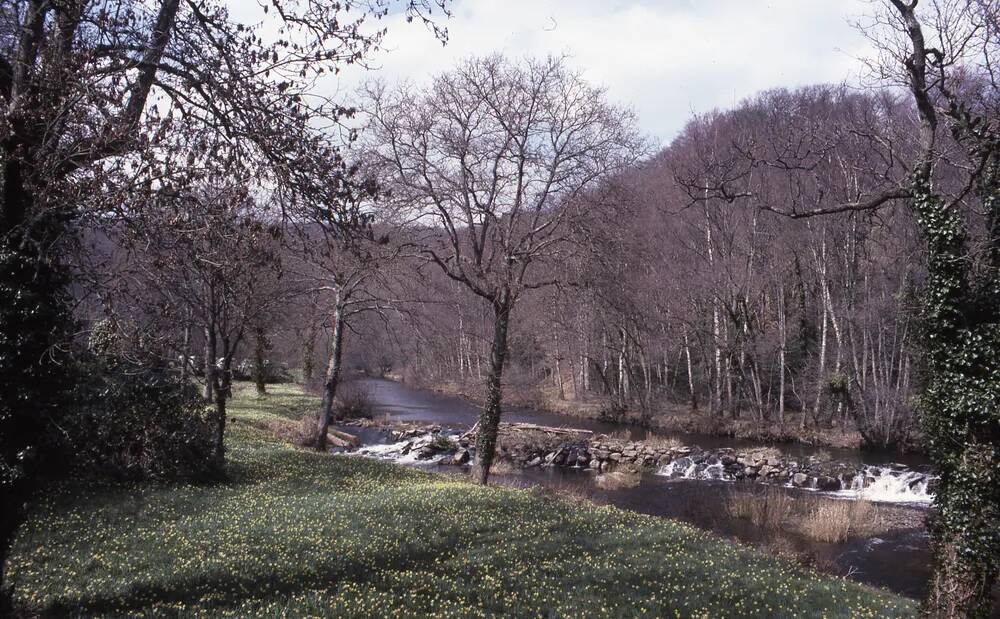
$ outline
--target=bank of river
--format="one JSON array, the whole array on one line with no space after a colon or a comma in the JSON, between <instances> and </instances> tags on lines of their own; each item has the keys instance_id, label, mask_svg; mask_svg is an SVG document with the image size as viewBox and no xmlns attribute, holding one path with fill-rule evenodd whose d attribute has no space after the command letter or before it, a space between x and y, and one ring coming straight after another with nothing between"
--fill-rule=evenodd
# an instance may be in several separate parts
<instances>
[{"instance_id":1,"label":"bank of river","mask_svg":"<svg viewBox=\"0 0 1000 619\"><path fill-rule=\"evenodd\" d=\"M773 534L725 516L724 501L734 492L753 491L744 484L694 475L684 476L657 468L643 472L638 486L602 489L595 484L596 472L580 467L552 467L508 468L497 480L510 485L539 485L587 496L592 500L647 514L677 518L730 537L762 546L775 542L764 538ZM929 555L926 534L920 523L929 506L930 494L911 493L897 498L900 524L881 536L838 543L823 543L789 534L779 541L791 550L814 558L819 565L862 582L919 598L928 578ZM462 398L413 388L390 380L360 378L353 382L369 393L375 405L375 413L397 422L432 423L457 434L474 425L480 409ZM875 470L926 471L927 461L913 457L902 459L891 453L871 453L843 449L819 448L798 444L774 445L785 457L805 459L817 457ZM595 433L631 433L635 439L646 437L648 430L598 420L569 418L553 413L514 408L504 412L504 421L589 430ZM761 446L752 442L715 436L660 432L653 430L654 434L704 449L750 449ZM461 468L423 461L412 455L402 458L390 449L375 449L368 453L450 473L459 473ZM366 446L393 441L386 433L370 430L361 434ZM783 492L795 493L816 492L812 490L782 487ZM836 493L847 499L849 491Z\"/></svg>"}]
</instances>

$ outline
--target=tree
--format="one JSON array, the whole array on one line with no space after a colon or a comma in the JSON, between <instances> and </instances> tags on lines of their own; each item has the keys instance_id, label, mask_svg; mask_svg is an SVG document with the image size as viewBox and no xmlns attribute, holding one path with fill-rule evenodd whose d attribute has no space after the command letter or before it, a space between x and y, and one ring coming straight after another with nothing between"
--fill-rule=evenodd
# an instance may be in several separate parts
<instances>
[{"instance_id":1,"label":"tree","mask_svg":"<svg viewBox=\"0 0 1000 619\"><path fill-rule=\"evenodd\" d=\"M287 295L281 284L281 229L267 211L251 199L247 186L239 182L227 183L217 179L210 184L203 184L170 198L163 197L154 205L148 205L128 227L123 239L132 256L126 269L135 283L134 298L158 308L160 336L175 339L186 321L192 321L204 334L204 380L214 405L216 422L215 453L220 465L224 460L224 443L227 401L230 396L233 361L241 345Z\"/></svg>"},{"instance_id":2,"label":"tree","mask_svg":"<svg viewBox=\"0 0 1000 619\"><path fill-rule=\"evenodd\" d=\"M91 0L13 0L0 5L0 119L0 287L26 300L0 323L1 373L8 381L0 407L2 471L0 501L7 507L0 525L0 563L2 567L23 504L33 489L33 470L45 462L36 456L50 421L59 416L57 377L63 375L55 355L67 329L61 242L75 216L99 203L106 208L136 187L154 190L180 171L196 174L199 157L225 159L230 166L257 169L260 182L283 186L286 191L318 191L333 183L329 168L337 169L337 150L317 127L333 124L348 110L327 98L307 96L319 76L360 60L382 39L383 31L366 27L364 17L384 17L390 9L400 9L439 30L430 19L434 6L444 9L444 0L345 2L338 0L271 0L271 29L234 22L221 4L188 0L113 0L104 3ZM184 125L205 128L217 139L190 142L194 134L177 128Z\"/></svg>"},{"instance_id":3,"label":"tree","mask_svg":"<svg viewBox=\"0 0 1000 619\"><path fill-rule=\"evenodd\" d=\"M1000 572L1000 411L1000 124L1000 96L990 63L1000 49L995 20L1000 7L996 2L931 3L929 13L917 13L917 1L889 0L910 48L897 55L919 115L919 148L908 186L914 215L925 240L928 272L920 303L923 387L920 410L930 452L942 478L934 501L937 511L931 527L936 566L924 612L933 617L985 617L990 614L991 590ZM936 170L943 166L941 129L949 130L956 151L968 164L963 190L948 197L935 181ZM984 229L976 248L966 209L980 209L985 216ZM936 41L928 42L927 23ZM988 70L984 78L977 75L979 67Z\"/></svg>"},{"instance_id":4,"label":"tree","mask_svg":"<svg viewBox=\"0 0 1000 619\"><path fill-rule=\"evenodd\" d=\"M835 182L816 175L817 164L786 157L794 148L764 152L742 149L743 168L734 175L727 169L712 182L687 184L701 195L730 204L746 199L759 208L800 220L827 215L870 213L904 200L923 240L926 275L918 297L920 400L918 410L927 448L940 475L931 530L936 566L925 606L926 615L937 617L984 617L990 613L990 592L1000 570L1000 407L1000 224L1000 96L995 79L998 44L996 20L1000 5L992 1L930 2L921 10L916 0L888 0L867 31L881 53L874 65L881 79L906 88L913 102L916 126L900 123L901 116L884 115L884 123L847 124L835 133L865 140L877 174L842 186L851 190L848 196L832 194ZM775 168L785 184L804 189L777 200L759 180ZM820 294L826 316L830 313L829 279L822 277ZM895 235L905 237L906 225L896 221ZM851 388L839 386L844 397L857 400ZM844 151L832 142L831 156Z\"/></svg>"},{"instance_id":5,"label":"tree","mask_svg":"<svg viewBox=\"0 0 1000 619\"><path fill-rule=\"evenodd\" d=\"M494 454L501 409L503 373L508 351L508 332L511 315L519 299L527 292L559 283L538 277L536 265L566 253L573 220L586 208L585 191L636 160L643 148L634 130L634 114L605 102L603 91L588 84L559 57L514 63L500 56L468 59L453 71L438 76L426 92L418 92L406 84L393 89L375 83L364 89L362 106L368 118L366 143L401 216L417 224L412 230L420 246L419 253L451 278L490 304L493 316L493 330L485 405L480 417L477 441L476 478L485 485Z\"/></svg>"},{"instance_id":6,"label":"tree","mask_svg":"<svg viewBox=\"0 0 1000 619\"><path fill-rule=\"evenodd\" d=\"M315 447L317 451L326 451L335 401L342 376L345 331L352 327L351 322L357 316L372 312L385 320L385 313L393 306L393 300L387 296L392 289L390 268L398 259L402 247L390 242L390 232L385 225L375 226L369 202L378 195L377 186L370 180L355 182L353 188L334 203L312 210L299 231L294 270L301 281L299 285L317 307L325 308L330 329L329 353L323 380L323 400L318 414Z\"/></svg>"}]
</instances>

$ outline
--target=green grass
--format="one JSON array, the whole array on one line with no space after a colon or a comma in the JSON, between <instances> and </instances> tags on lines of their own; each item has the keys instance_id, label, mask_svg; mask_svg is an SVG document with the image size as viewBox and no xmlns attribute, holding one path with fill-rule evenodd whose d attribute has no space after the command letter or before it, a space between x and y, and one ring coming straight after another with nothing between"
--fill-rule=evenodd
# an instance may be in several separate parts
<instances>
[{"instance_id":1,"label":"green grass","mask_svg":"<svg viewBox=\"0 0 1000 619\"><path fill-rule=\"evenodd\" d=\"M17 601L25 611L43 615L290 616L551 616L864 617L913 616L914 602L768 557L687 526L612 508L567 501L541 492L480 487L385 463L297 451L255 427L273 416L288 419L315 410L318 401L289 387L272 387L269 397L258 401L242 384L233 403L229 437L230 481L210 486L100 483L77 480L55 486L38 505L19 536L10 566Z\"/></svg>"}]
</instances>

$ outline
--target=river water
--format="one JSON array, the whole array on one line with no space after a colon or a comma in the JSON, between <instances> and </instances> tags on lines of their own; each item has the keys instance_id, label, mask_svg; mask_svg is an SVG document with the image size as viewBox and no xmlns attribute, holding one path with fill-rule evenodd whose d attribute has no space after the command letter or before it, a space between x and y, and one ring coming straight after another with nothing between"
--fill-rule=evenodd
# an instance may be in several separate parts
<instances>
[{"instance_id":1,"label":"river water","mask_svg":"<svg viewBox=\"0 0 1000 619\"><path fill-rule=\"evenodd\" d=\"M694 478L673 478L655 472L644 474L638 487L607 490L597 488L592 471L562 467L519 469L504 475L490 477L498 482L518 486L538 485L571 490L598 502L651 515L675 518L751 544L767 545L769 533L758 530L747 522L727 517L724 502L731 493L759 491L760 485ZM826 569L864 583L885 588L913 597L922 597L929 575L930 557L927 534L922 529L839 543L823 543L784 533L780 542L784 547L811 556ZM388 415L391 420L437 424L455 430L465 430L476 422L480 409L464 399L415 388L394 381L361 377L351 382L368 392L375 405L375 415ZM914 490L898 479L928 473L928 462L920 457L901 458L896 454L792 445L771 445L790 456L807 457L822 453L824 457L861 466L877 475L884 471L879 494L864 496L875 501L890 501L926 514L932 498L922 486ZM519 408L504 410L503 421L585 429L600 433L630 431L637 440L645 436L648 431L625 425ZM679 438L684 444L704 449L758 447L759 443L713 436L658 432L651 432ZM453 474L463 474L462 468L420 462L411 457L402 459L403 463ZM388 440L377 432L364 431L361 438L368 447ZM830 495L846 500L858 493L846 490ZM785 493L803 493L809 490L784 488ZM367 453L378 456L380 448L374 447Z\"/></svg>"}]
</instances>

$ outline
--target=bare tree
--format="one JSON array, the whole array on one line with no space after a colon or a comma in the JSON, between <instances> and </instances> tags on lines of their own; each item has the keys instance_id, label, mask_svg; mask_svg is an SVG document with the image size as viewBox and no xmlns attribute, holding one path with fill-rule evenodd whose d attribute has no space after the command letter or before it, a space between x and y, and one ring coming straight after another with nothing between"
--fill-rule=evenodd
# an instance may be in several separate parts
<instances>
[{"instance_id":1,"label":"bare tree","mask_svg":"<svg viewBox=\"0 0 1000 619\"><path fill-rule=\"evenodd\" d=\"M385 320L387 312L398 311L398 300L392 297L392 268L398 262L401 246L390 242L390 229L373 223L370 202L378 193L371 181L357 183L350 195L344 195L337 205L319 210L300 230L292 272L300 282L298 286L327 317L330 335L329 354L323 381L323 401L318 415L315 448L320 451L326 450L334 403L341 381L345 332L352 328L352 320L359 315L371 313Z\"/></svg>"},{"instance_id":2,"label":"bare tree","mask_svg":"<svg viewBox=\"0 0 1000 619\"><path fill-rule=\"evenodd\" d=\"M921 380L920 418L930 454L941 474L934 527L935 573L924 610L932 617L981 617L989 614L990 590L1000 569L1000 530L995 526L1000 510L1000 419L996 387L1000 257L1000 228L996 211L1000 201L1000 137L996 59L1000 44L996 36L997 2L973 0L948 1L887 0L867 30L880 54L872 63L881 82L905 87L912 99L916 124L895 123L893 115L883 114L884 121L820 126L807 143L826 132L828 145L798 157L800 137L775 141L756 134L740 140L733 166L714 166L714 181L699 183L693 175L686 183L694 200L715 199L728 204L747 201L761 209L801 220L820 215L874 213L904 199L923 240L927 272L918 303ZM883 348L884 325L875 326L880 345L874 347L862 336L861 376L852 383L863 392L852 394L840 380L829 380L829 390L859 414L859 426L870 432L869 412L880 406L884 421L891 420L909 384L905 321L888 332L896 341ZM827 324L835 332L837 373L846 344L831 295L825 243L813 256L820 272L819 293L823 324L819 380L826 382ZM846 140L866 142L873 167L843 166ZM760 181L776 174L779 181L795 190L776 194ZM841 165L845 179L831 175L830 161ZM818 416L823 391L817 391L814 414ZM847 290L854 284L849 260ZM864 375L871 365L871 381Z\"/></svg>"},{"instance_id":3,"label":"bare tree","mask_svg":"<svg viewBox=\"0 0 1000 619\"><path fill-rule=\"evenodd\" d=\"M189 319L203 331L205 350L203 364L206 395L215 406L216 424L216 457L223 461L227 401L231 394L233 359L252 330L288 295L280 284L280 229L249 196L247 187L239 183L222 183L218 179L211 184L204 184L171 198L162 197L156 205L148 205L127 230L123 240L133 256L126 269L135 283L134 296L157 305L160 316ZM177 321L166 320L159 324L166 338L182 331ZM182 357L182 363L190 363L190 357Z\"/></svg>"},{"instance_id":4,"label":"bare tree","mask_svg":"<svg viewBox=\"0 0 1000 619\"><path fill-rule=\"evenodd\" d=\"M508 330L512 311L525 292L559 283L550 279L537 279L535 265L563 253L575 217L585 208L585 190L635 161L642 151L632 113L605 102L603 91L586 84L560 57L514 63L500 56L469 59L451 72L438 76L427 92L418 92L406 84L393 89L375 83L364 90L362 106L368 116L368 144L400 213L420 229L421 254L451 278L492 305L493 331L485 405L480 419L477 443L477 480L486 484L493 457L501 411L501 381L508 349Z\"/></svg>"}]
</instances>

